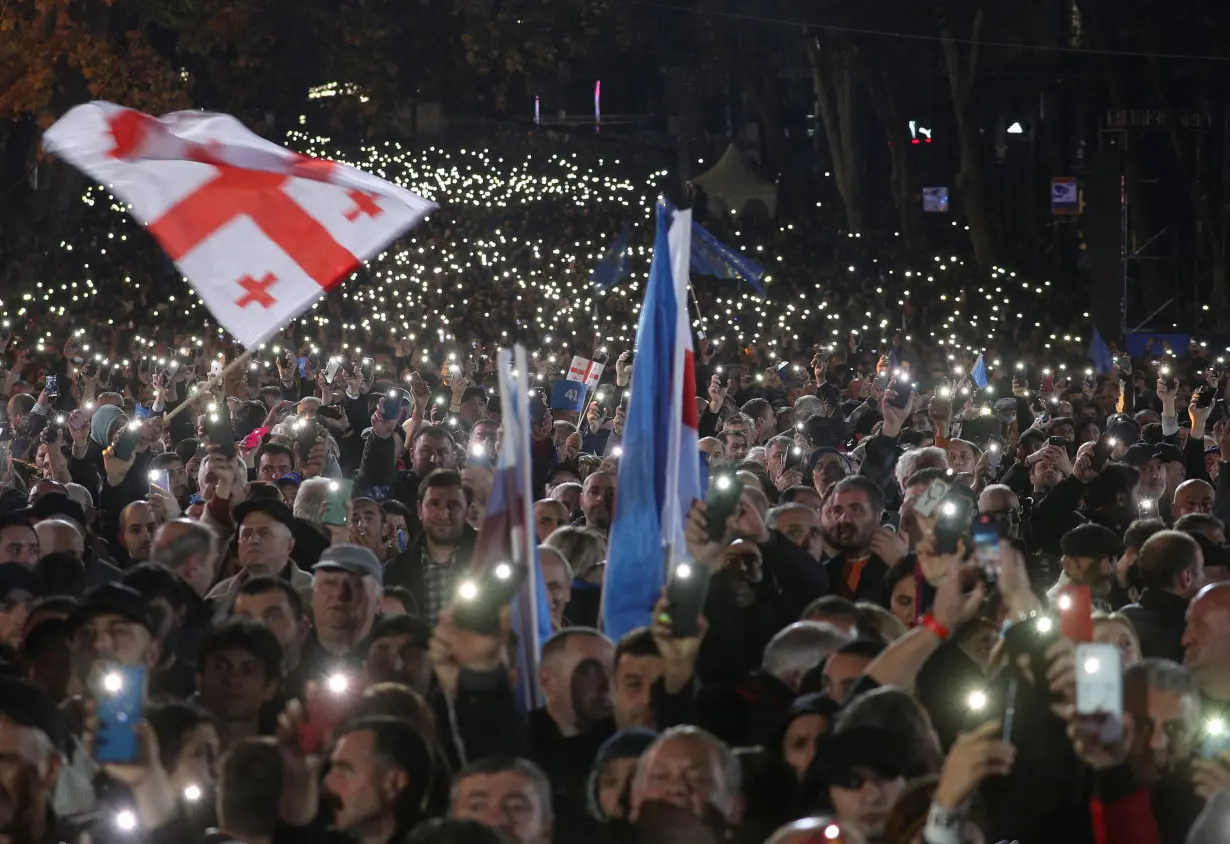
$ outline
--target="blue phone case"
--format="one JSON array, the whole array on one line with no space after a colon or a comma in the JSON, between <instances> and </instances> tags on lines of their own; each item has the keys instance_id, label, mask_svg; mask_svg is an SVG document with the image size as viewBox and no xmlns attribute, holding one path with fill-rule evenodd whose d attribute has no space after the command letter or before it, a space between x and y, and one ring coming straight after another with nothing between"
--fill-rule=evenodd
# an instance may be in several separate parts
<instances>
[{"instance_id":1,"label":"blue phone case","mask_svg":"<svg viewBox=\"0 0 1230 844\"><path fill-rule=\"evenodd\" d=\"M136 760L138 751L137 739L134 730L143 717L146 670L143 666L114 666L103 671L103 676L116 673L121 679L121 687L115 691L108 691L100 685L95 688L96 712L99 724L94 739L94 759L99 763L129 763Z\"/></svg>"}]
</instances>

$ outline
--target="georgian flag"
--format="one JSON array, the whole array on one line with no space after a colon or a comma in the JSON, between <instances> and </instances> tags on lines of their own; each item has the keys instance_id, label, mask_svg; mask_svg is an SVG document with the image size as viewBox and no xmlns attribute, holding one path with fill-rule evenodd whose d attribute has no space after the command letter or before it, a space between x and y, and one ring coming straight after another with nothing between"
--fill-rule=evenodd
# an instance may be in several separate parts
<instances>
[{"instance_id":1,"label":"georgian flag","mask_svg":"<svg viewBox=\"0 0 1230 844\"><path fill-rule=\"evenodd\" d=\"M88 174L129 205L130 213L156 238L220 324L248 348L267 340L370 257L422 220L436 205L387 181L345 165L301 155L257 136L229 115L188 111L157 117L99 100L73 108L43 134L44 147Z\"/></svg>"},{"instance_id":2,"label":"georgian flag","mask_svg":"<svg viewBox=\"0 0 1230 844\"><path fill-rule=\"evenodd\" d=\"M566 380L582 383L589 389L595 389L605 368L603 364L578 356L573 356L570 365Z\"/></svg>"}]
</instances>

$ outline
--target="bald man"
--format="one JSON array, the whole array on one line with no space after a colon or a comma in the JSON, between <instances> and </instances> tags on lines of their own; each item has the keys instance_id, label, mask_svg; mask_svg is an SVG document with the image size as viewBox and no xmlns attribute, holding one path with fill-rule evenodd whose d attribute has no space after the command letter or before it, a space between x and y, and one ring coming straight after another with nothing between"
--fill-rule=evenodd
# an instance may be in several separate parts
<instances>
[{"instance_id":1,"label":"bald man","mask_svg":"<svg viewBox=\"0 0 1230 844\"><path fill-rule=\"evenodd\" d=\"M1230 712L1230 583L1219 583L1206 586L1189 605L1182 641L1185 650L1185 664L1195 677L1201 690L1203 712Z\"/></svg>"},{"instance_id":2,"label":"bald man","mask_svg":"<svg viewBox=\"0 0 1230 844\"><path fill-rule=\"evenodd\" d=\"M1211 514L1213 510L1214 490L1213 486L1204 480L1192 479L1183 482L1176 489L1171 510L1172 516L1175 520L1192 513Z\"/></svg>"},{"instance_id":3,"label":"bald man","mask_svg":"<svg viewBox=\"0 0 1230 844\"><path fill-rule=\"evenodd\" d=\"M153 536L158 524L153 509L146 501L138 500L129 504L121 511L119 531L117 535L117 543L127 556L127 562L121 558L125 555L117 555L117 560L125 567L149 561Z\"/></svg>"},{"instance_id":4,"label":"bald man","mask_svg":"<svg viewBox=\"0 0 1230 844\"><path fill-rule=\"evenodd\" d=\"M82 531L74 522L63 519L47 519L34 526L39 539L40 553L43 557L53 553L65 553L83 563L83 570L72 582L64 586L65 590L74 597L79 597L87 590L103 583L118 582L122 575L118 568L100 560L91 552L87 552Z\"/></svg>"}]
</instances>

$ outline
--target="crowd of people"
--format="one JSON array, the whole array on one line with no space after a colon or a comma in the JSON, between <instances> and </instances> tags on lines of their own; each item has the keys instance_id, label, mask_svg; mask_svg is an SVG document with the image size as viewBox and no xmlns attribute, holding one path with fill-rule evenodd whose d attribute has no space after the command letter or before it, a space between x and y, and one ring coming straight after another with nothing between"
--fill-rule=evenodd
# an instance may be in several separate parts
<instances>
[{"instance_id":1,"label":"crowd of people","mask_svg":"<svg viewBox=\"0 0 1230 844\"><path fill-rule=\"evenodd\" d=\"M1224 362L1198 341L1181 350L1155 342L1138 359L1086 362L1070 292L1029 285L1001 271L980 286L947 278L956 260L918 271L851 238L797 239L793 223L764 230L767 263L786 257L768 301L701 289L695 362L701 457L710 489L737 493L719 515L720 494L693 503L683 559L709 573L696 619L665 590L640 627L612 641L600 617L633 367L634 286L601 305L612 326L592 331L557 273L585 274L627 207L562 203L545 192L533 206L447 209L415 235L421 263L452 249L456 284L386 303L394 274L375 269L251 356L250 364L192 308L148 316L171 282L144 279L136 304L109 321L46 303L4 307L4 416L0 433L0 839L18 844L67 841L230 842L726 842L1221 842L1230 805L1230 481ZM519 677L509 610L479 625L462 609L503 434L494 352L513 337L534 342L533 523L553 634L542 646L536 678ZM602 379L580 411L546 405L574 352L605 363ZM456 257L472 244L501 244L493 254L525 287ZM545 705L524 712L515 689L536 682ZM823 287L808 288L808 263L825 264ZM985 387L968 375L978 350L987 366ZM559 335L566 309L576 308L577 332ZM554 322L534 321L554 301Z\"/></svg>"}]
</instances>

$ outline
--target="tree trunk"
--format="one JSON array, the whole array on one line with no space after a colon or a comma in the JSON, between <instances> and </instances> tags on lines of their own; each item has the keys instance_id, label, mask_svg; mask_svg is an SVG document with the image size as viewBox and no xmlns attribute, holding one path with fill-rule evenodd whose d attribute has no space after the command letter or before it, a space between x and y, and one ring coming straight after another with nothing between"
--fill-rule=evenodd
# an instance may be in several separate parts
<instances>
[{"instance_id":1,"label":"tree trunk","mask_svg":"<svg viewBox=\"0 0 1230 844\"><path fill-rule=\"evenodd\" d=\"M886 72L880 71L867 79L870 98L883 126L890 152L891 173L890 183L903 239L908 252L917 253L927 250L927 241L922 216L920 191L915 174L909 159L910 139L907 132L907 123L900 110L891 79Z\"/></svg>"},{"instance_id":2,"label":"tree trunk","mask_svg":"<svg viewBox=\"0 0 1230 844\"><path fill-rule=\"evenodd\" d=\"M967 60L963 61L947 14L941 15L941 41L958 130L960 169L956 177L956 187L961 198L968 225L976 262L984 271L994 267L996 250L995 231L986 194L985 178L978 146L978 130L976 117L972 112L972 93L977 74L980 50L978 41L984 16L983 10L979 8L974 17Z\"/></svg>"},{"instance_id":3,"label":"tree trunk","mask_svg":"<svg viewBox=\"0 0 1230 844\"><path fill-rule=\"evenodd\" d=\"M858 152L856 115L857 50L850 44L839 45L831 34L822 46L819 36L809 32L805 36L815 96L827 140L836 184L844 205L848 230L855 233L863 231L865 223L863 186Z\"/></svg>"}]
</instances>

